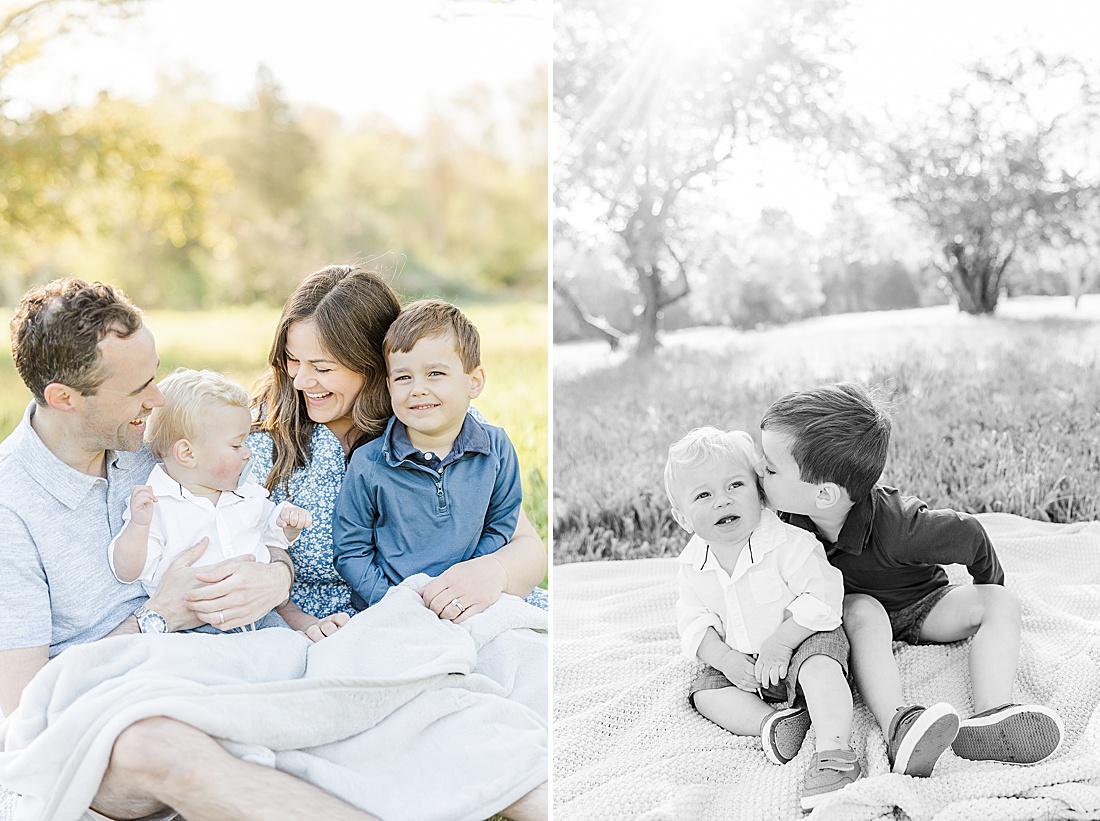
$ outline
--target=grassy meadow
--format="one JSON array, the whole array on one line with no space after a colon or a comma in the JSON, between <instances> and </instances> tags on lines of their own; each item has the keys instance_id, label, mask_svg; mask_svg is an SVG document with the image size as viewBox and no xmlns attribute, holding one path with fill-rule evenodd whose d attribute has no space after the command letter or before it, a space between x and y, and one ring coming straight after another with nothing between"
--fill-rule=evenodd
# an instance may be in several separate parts
<instances>
[{"instance_id":1,"label":"grassy meadow","mask_svg":"<svg viewBox=\"0 0 1100 821\"><path fill-rule=\"evenodd\" d=\"M518 452L523 473L524 507L547 544L548 382L547 340L548 318L545 303L463 305L482 336L482 359L487 371L487 387L475 405L493 423L505 427ZM271 308L253 307L195 313L185 312L150 311L145 318L156 338L164 376L176 367L208 368L226 373L250 388L263 373L279 311ZM0 354L0 437L5 437L17 425L31 397L12 365L9 334L5 323Z\"/></svg>"},{"instance_id":2,"label":"grassy meadow","mask_svg":"<svg viewBox=\"0 0 1100 821\"><path fill-rule=\"evenodd\" d=\"M635 361L595 343L560 345L554 349L554 555L557 562L677 555L687 538L669 515L661 476L669 444L691 428L702 425L744 429L758 439L760 417L770 402L789 391L844 379L882 386L890 392L895 413L892 443L883 481L936 506L975 512L999 511L1059 523L1100 518L1100 297L1086 297L1077 311L1063 298L1005 300L994 317L964 316L951 307L826 317L764 330L691 329L663 336L664 346L653 361Z\"/></svg>"}]
</instances>

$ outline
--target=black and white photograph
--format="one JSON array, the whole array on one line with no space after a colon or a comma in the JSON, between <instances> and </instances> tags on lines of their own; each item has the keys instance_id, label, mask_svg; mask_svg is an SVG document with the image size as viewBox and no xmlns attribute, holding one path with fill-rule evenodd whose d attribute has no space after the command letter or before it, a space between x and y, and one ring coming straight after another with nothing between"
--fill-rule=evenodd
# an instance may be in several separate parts
<instances>
[{"instance_id":1,"label":"black and white photograph","mask_svg":"<svg viewBox=\"0 0 1100 821\"><path fill-rule=\"evenodd\" d=\"M1089 3L879 3L841 0L760 2L557 0L554 10L553 119L553 818L574 819L1062 819L1100 816L1100 494L1100 356L1100 119L1099 7Z\"/></svg>"}]
</instances>

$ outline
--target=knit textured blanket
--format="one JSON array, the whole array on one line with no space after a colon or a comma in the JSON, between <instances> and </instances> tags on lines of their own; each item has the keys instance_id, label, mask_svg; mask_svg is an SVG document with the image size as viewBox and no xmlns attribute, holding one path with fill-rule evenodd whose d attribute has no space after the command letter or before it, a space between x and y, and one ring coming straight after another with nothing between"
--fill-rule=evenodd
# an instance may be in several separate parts
<instances>
[{"instance_id":1,"label":"knit textured blanket","mask_svg":"<svg viewBox=\"0 0 1100 821\"><path fill-rule=\"evenodd\" d=\"M700 665L681 656L675 625L675 566L672 558L556 566L554 570L554 767L552 777L555 821L635 819L639 821L769 821L804 818L799 806L800 789L813 753L812 730L797 758L782 767L768 762L757 739L732 735L698 715L688 703L688 686ZM1066 735L1061 749L1050 760L1030 767L964 760L947 751L927 780L890 773L882 733L857 696L852 739L866 777L823 802L811 816L816 820L902 819L947 821L1100 818L1100 522L1055 526L1001 513L978 516L990 534L1007 575L1007 586L1018 595L1022 606L1022 645L1015 700L1052 706L1064 720ZM920 704L948 701L964 716L972 714L968 667L969 640L947 646L894 645L908 702ZM951 581L969 581L964 566L948 567Z\"/></svg>"},{"instance_id":2,"label":"knit textured blanket","mask_svg":"<svg viewBox=\"0 0 1100 821\"><path fill-rule=\"evenodd\" d=\"M294 631L274 629L235 635L118 636L67 650L43 668L24 692L19 708L1 724L0 780L10 791L0 802L0 817L17 821L78 821L99 787L115 738L133 722L151 716L169 716L208 732L237 756L296 775L386 820L486 819L547 779L547 614L510 595L460 626L436 618L411 588L402 585L331 637L315 644Z\"/></svg>"}]
</instances>

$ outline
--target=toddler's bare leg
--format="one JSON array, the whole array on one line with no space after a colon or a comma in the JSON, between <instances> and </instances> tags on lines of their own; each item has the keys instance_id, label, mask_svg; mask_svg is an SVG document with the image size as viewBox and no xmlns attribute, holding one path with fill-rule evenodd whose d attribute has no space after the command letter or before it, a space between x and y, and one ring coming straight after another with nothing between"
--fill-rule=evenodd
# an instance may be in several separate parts
<instances>
[{"instance_id":1,"label":"toddler's bare leg","mask_svg":"<svg viewBox=\"0 0 1100 821\"><path fill-rule=\"evenodd\" d=\"M718 689L706 690L695 693L694 700L696 708L705 717L732 733L745 736L758 736L764 719L773 713L773 709L760 699L758 695L731 686Z\"/></svg>"},{"instance_id":2,"label":"toddler's bare leg","mask_svg":"<svg viewBox=\"0 0 1100 821\"><path fill-rule=\"evenodd\" d=\"M950 590L929 614L921 629L921 640L939 643L954 642L974 635L969 660L974 707L976 714L1011 702L1020 648L1020 607L1015 594L1000 585L967 585Z\"/></svg>"},{"instance_id":3,"label":"toddler's bare leg","mask_svg":"<svg viewBox=\"0 0 1100 821\"><path fill-rule=\"evenodd\" d=\"M892 630L886 610L875 598L861 594L849 594L844 597L843 626L851 647L851 666L858 691L886 735L897 708L904 707L904 696L898 667L892 651Z\"/></svg>"},{"instance_id":4,"label":"toddler's bare leg","mask_svg":"<svg viewBox=\"0 0 1100 821\"><path fill-rule=\"evenodd\" d=\"M840 664L834 659L827 656L819 655L808 658L800 667L798 677L815 732L816 752L849 749L853 707L852 695Z\"/></svg>"},{"instance_id":5,"label":"toddler's bare leg","mask_svg":"<svg viewBox=\"0 0 1100 821\"><path fill-rule=\"evenodd\" d=\"M500 815L512 821L545 821L549 816L549 804L547 784L545 782L529 792L507 808L501 811Z\"/></svg>"}]
</instances>

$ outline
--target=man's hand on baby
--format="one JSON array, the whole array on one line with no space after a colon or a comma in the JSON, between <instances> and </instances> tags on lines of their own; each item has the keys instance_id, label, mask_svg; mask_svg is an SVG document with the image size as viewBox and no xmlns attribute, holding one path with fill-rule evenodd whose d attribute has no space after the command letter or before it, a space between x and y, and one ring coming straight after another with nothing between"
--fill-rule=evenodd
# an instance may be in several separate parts
<instances>
[{"instance_id":1,"label":"man's hand on baby","mask_svg":"<svg viewBox=\"0 0 1100 821\"><path fill-rule=\"evenodd\" d=\"M292 505L285 505L281 510L276 523L284 532L288 541L294 541L300 534L304 530L312 525L312 515L308 510Z\"/></svg>"},{"instance_id":2,"label":"man's hand on baby","mask_svg":"<svg viewBox=\"0 0 1100 821\"><path fill-rule=\"evenodd\" d=\"M731 649L724 658L720 670L734 686L748 692L755 692L759 685L754 672L754 662L751 656Z\"/></svg>"},{"instance_id":3,"label":"man's hand on baby","mask_svg":"<svg viewBox=\"0 0 1100 821\"><path fill-rule=\"evenodd\" d=\"M146 527L150 525L153 517L154 505L158 501L153 492L151 486L134 486L131 491L130 504L130 519L135 525Z\"/></svg>"},{"instance_id":4,"label":"man's hand on baby","mask_svg":"<svg viewBox=\"0 0 1100 821\"><path fill-rule=\"evenodd\" d=\"M772 684L777 684L783 680L787 672L793 649L784 645L773 635L764 641L756 658L754 669L754 674L761 687L767 687Z\"/></svg>"},{"instance_id":5,"label":"man's hand on baby","mask_svg":"<svg viewBox=\"0 0 1100 821\"><path fill-rule=\"evenodd\" d=\"M342 612L337 612L332 615L324 619L320 619L315 623L311 625L302 632L314 642L320 641L324 638L333 635L340 628L347 624L351 618L349 614Z\"/></svg>"}]
</instances>

